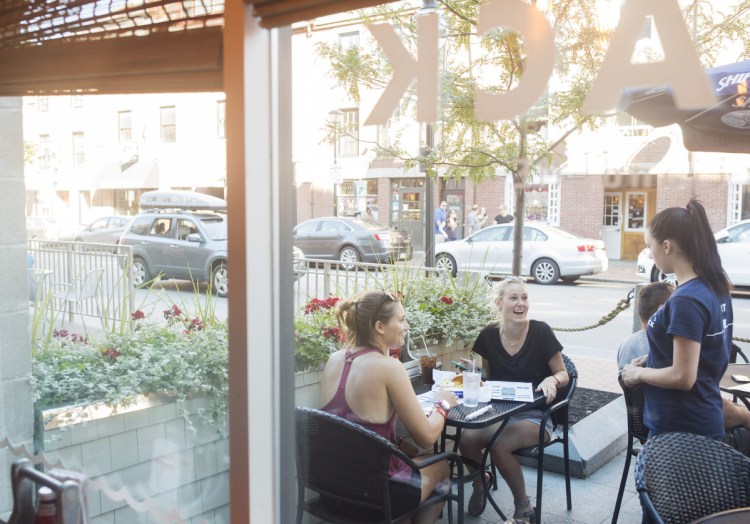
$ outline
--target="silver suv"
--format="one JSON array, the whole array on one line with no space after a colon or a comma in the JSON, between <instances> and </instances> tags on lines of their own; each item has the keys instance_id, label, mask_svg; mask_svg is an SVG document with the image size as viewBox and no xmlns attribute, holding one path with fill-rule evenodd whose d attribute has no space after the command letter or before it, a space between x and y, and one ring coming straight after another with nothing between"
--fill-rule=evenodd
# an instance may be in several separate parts
<instances>
[{"instance_id":1,"label":"silver suv","mask_svg":"<svg viewBox=\"0 0 750 524\"><path fill-rule=\"evenodd\" d=\"M141 286L158 276L164 279L183 279L209 283L214 293L221 297L226 297L228 292L227 249L227 218L225 214L210 212L198 212L178 210L152 210L142 212L132 220L120 239L118 244L133 246L133 261L132 272L135 285Z\"/></svg>"}]
</instances>

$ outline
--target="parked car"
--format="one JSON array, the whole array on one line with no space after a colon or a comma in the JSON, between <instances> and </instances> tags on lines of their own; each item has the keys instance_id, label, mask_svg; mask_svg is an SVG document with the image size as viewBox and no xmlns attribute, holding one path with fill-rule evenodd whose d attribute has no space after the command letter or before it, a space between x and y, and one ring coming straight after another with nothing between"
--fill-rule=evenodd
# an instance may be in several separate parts
<instances>
[{"instance_id":1,"label":"parked car","mask_svg":"<svg viewBox=\"0 0 750 524\"><path fill-rule=\"evenodd\" d=\"M119 244L133 246L133 262L132 271L135 285L140 286L146 284L156 276L166 279L188 279L201 282L209 282L214 293L221 297L226 297L228 293L227 246L227 216L221 213L211 212L188 211L177 209L169 209L170 202L165 209L155 209L142 212L132 220L119 240ZM150 201L150 207L159 207Z\"/></svg>"},{"instance_id":2,"label":"parked car","mask_svg":"<svg viewBox=\"0 0 750 524\"><path fill-rule=\"evenodd\" d=\"M113 244L117 244L120 238L124 232L132 217L120 216L106 216L96 220L77 233L74 241L85 242Z\"/></svg>"},{"instance_id":3,"label":"parked car","mask_svg":"<svg viewBox=\"0 0 750 524\"><path fill-rule=\"evenodd\" d=\"M46 216L28 216L26 220L27 239L62 240L73 240L80 226L74 224L58 217Z\"/></svg>"},{"instance_id":4,"label":"parked car","mask_svg":"<svg viewBox=\"0 0 750 524\"><path fill-rule=\"evenodd\" d=\"M323 217L308 220L297 225L293 231L293 241L295 246L303 250L307 258L316 259L339 260L345 269L353 269L357 262L386 263L401 260L410 260L413 256L413 252L410 235L369 220L344 217Z\"/></svg>"},{"instance_id":5,"label":"parked car","mask_svg":"<svg viewBox=\"0 0 750 524\"><path fill-rule=\"evenodd\" d=\"M722 261L722 265L732 283L736 286L750 286L750 237L750 220L744 220L713 234L717 243L717 248ZM653 282L666 280L675 282L675 276L671 274L663 274L654 264L649 248L645 248L638 255L636 274Z\"/></svg>"},{"instance_id":6,"label":"parked car","mask_svg":"<svg viewBox=\"0 0 750 524\"><path fill-rule=\"evenodd\" d=\"M296 281L304 275L307 269L305 260L304 262L305 255L302 250L295 246L293 246L293 268L294 280Z\"/></svg>"},{"instance_id":7,"label":"parked car","mask_svg":"<svg viewBox=\"0 0 750 524\"><path fill-rule=\"evenodd\" d=\"M539 284L551 285L561 279L565 282L574 282L583 275L590 275L605 271L608 267L608 260L601 240L583 238L557 227L540 224L524 225L523 238L523 252L521 268L522 275L530 275ZM503 224L488 227L462 240L441 243L436 246L436 267L449 272L454 276L460 271L477 271L500 275L511 275L514 225L510 224Z\"/></svg>"}]
</instances>

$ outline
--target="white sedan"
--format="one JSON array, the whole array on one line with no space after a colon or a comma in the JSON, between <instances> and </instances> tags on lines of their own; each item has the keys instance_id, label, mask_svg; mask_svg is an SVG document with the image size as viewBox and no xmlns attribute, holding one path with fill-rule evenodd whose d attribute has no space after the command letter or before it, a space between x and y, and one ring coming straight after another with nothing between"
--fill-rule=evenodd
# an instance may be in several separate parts
<instances>
[{"instance_id":1,"label":"white sedan","mask_svg":"<svg viewBox=\"0 0 750 524\"><path fill-rule=\"evenodd\" d=\"M524 225L523 238L523 252L521 273L533 277L538 284L554 284L561 278L564 282L573 282L583 275L589 275L605 271L609 267L603 241L583 238L557 227L540 224ZM498 275L510 275L512 267L513 235L513 224L505 224L488 227L462 240L441 243L436 246L436 268L448 271L454 276L460 271L475 271Z\"/></svg>"},{"instance_id":2,"label":"white sedan","mask_svg":"<svg viewBox=\"0 0 750 524\"><path fill-rule=\"evenodd\" d=\"M719 231L714 235L717 243L717 247L722 261L722 265L732 283L737 286L750 286L750 237L750 220L745 220ZM674 274L663 274L654 264L649 248L645 248L638 256L636 274L653 282L664 280L674 281Z\"/></svg>"}]
</instances>

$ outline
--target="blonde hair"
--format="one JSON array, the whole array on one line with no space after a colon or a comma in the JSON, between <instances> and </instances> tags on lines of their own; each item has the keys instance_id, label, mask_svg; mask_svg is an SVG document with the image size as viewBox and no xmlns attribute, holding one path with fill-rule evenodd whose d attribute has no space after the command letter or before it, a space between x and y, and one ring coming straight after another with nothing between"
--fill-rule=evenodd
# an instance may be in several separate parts
<instances>
[{"instance_id":1,"label":"blonde hair","mask_svg":"<svg viewBox=\"0 0 750 524\"><path fill-rule=\"evenodd\" d=\"M504 278L498 283L493 286L492 298L493 302L492 304L497 311L497 320L498 324L502 324L503 320L502 315L498 306L505 294L508 288L513 285L521 285L527 292L528 290L527 284L525 278L518 276L510 276Z\"/></svg>"},{"instance_id":2,"label":"blonde hair","mask_svg":"<svg viewBox=\"0 0 750 524\"><path fill-rule=\"evenodd\" d=\"M395 307L400 301L396 295L384 290L367 291L357 299L344 299L337 302L334 313L340 328L344 333L347 339L347 348L362 346L379 347L375 341L375 324L379 321L386 323L393 317Z\"/></svg>"}]
</instances>

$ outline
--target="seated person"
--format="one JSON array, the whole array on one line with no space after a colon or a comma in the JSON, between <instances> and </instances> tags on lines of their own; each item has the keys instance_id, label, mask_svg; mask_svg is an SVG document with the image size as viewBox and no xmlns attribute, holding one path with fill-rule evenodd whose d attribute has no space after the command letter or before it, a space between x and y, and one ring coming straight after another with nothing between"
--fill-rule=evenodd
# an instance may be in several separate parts
<instances>
[{"instance_id":1,"label":"seated person","mask_svg":"<svg viewBox=\"0 0 750 524\"><path fill-rule=\"evenodd\" d=\"M347 338L347 348L331 355L322 373L320 399L324 410L361 425L387 438L397 445L396 422L399 417L415 443L422 448L432 447L442 432L449 409L456 405L457 399L452 392L440 390L435 393L435 407L427 417L416 397L405 367L398 360L389 357L389 348L403 346L408 325L402 305L393 295L384 291L369 291L356 300L341 300L336 304L335 315ZM389 468L392 511L394 517L407 514L423 501L440 485L449 481L450 468L447 461L441 461L417 471L393 456ZM435 523L444 504L435 504L424 508L410 517L417 523ZM357 513L358 508L344 507L329 499L326 504L356 520L366 516ZM418 463L428 456L414 458ZM404 522L412 522L408 517Z\"/></svg>"},{"instance_id":2,"label":"seated person","mask_svg":"<svg viewBox=\"0 0 750 524\"><path fill-rule=\"evenodd\" d=\"M646 333L646 327L649 319L666 301L675 289L674 285L666 282L655 282L641 287L639 291L636 303L637 313L640 321L641 329L627 337L621 344L618 350L617 359L619 370L637 358L647 354L649 349L648 341Z\"/></svg>"},{"instance_id":3,"label":"seated person","mask_svg":"<svg viewBox=\"0 0 750 524\"><path fill-rule=\"evenodd\" d=\"M557 394L557 389L568 384L569 378L561 353L562 347L551 328L544 322L528 319L529 301L525 280L519 277L508 277L494 287L494 304L498 311L499 323L488 326L481 331L474 344L473 351L482 357L482 368L487 379L518 382L531 382L535 388L545 396L547 404L552 404ZM506 427L493 444L490 453L493 462L510 489L514 499L515 511L513 517L515 522L533 522L535 511L528 498L522 468L513 452L538 444L543 409L531 409L510 418ZM460 451L470 469L474 470L481 461L482 451L498 429L499 423L486 428L463 431L459 442ZM476 516L482 513L484 505L484 491L481 478L476 478L468 508L469 515ZM544 428L548 441L553 430L552 423L548 420ZM486 478L489 473L483 472Z\"/></svg>"}]
</instances>

